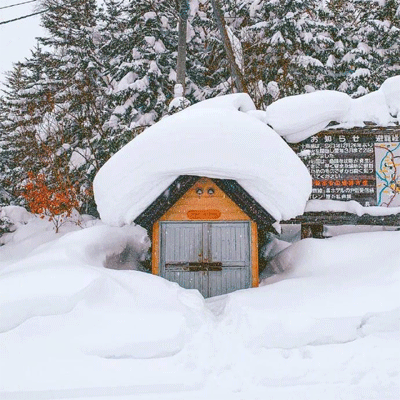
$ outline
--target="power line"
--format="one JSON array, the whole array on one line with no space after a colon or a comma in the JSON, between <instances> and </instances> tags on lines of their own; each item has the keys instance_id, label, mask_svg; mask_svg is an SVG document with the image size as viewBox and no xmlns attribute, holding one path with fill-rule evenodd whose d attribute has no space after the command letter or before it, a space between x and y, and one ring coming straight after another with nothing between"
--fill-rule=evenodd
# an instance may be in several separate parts
<instances>
[{"instance_id":1,"label":"power line","mask_svg":"<svg viewBox=\"0 0 400 400\"><path fill-rule=\"evenodd\" d=\"M13 19L5 21L1 21L0 24L1 25L9 23L20 20L31 17L37 15L41 14L47 11L48 10L45 10L41 11L31 14L20 17Z\"/></svg>"},{"instance_id":2,"label":"power line","mask_svg":"<svg viewBox=\"0 0 400 400\"><path fill-rule=\"evenodd\" d=\"M30 0L28 1L27 1L19 3L13 4L8 6L0 7L0 11L2 9L10 8L21 5L30 3L38 1L36 0Z\"/></svg>"}]
</instances>

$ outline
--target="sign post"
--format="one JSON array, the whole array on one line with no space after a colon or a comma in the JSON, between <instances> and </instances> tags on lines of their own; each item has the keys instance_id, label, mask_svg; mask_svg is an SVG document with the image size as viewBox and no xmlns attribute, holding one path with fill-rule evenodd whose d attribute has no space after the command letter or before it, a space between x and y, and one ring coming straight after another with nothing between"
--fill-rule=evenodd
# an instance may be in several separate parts
<instances>
[{"instance_id":1,"label":"sign post","mask_svg":"<svg viewBox=\"0 0 400 400\"><path fill-rule=\"evenodd\" d=\"M344 201L354 200L366 207L373 206L386 207L400 207L400 126L383 127L368 126L363 128L341 129L334 129L321 132L294 146L294 150L298 153L307 167L313 179L312 193L310 199ZM302 238L311 237L323 237L323 225L336 225L351 224L400 226L400 214L393 214L378 216L366 214L360 216L346 212L324 212L308 212L288 222L293 223L301 223L302 229Z\"/></svg>"}]
</instances>

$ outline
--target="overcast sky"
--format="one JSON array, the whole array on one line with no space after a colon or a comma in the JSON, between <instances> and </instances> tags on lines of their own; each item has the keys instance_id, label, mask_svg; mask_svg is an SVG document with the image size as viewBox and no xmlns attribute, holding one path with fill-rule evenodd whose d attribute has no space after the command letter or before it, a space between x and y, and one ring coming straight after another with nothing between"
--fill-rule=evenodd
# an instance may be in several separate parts
<instances>
[{"instance_id":1,"label":"overcast sky","mask_svg":"<svg viewBox=\"0 0 400 400\"><path fill-rule=\"evenodd\" d=\"M44 31L40 26L40 15L18 21L0 25L0 82L4 82L5 77L4 73L12 68L12 63L23 60L30 55L30 50L36 45L35 37L43 35ZM27 4L5 9L0 9L0 22L15 18L35 12L36 2ZM28 0L0 0L0 8L6 6L26 1Z\"/></svg>"}]
</instances>

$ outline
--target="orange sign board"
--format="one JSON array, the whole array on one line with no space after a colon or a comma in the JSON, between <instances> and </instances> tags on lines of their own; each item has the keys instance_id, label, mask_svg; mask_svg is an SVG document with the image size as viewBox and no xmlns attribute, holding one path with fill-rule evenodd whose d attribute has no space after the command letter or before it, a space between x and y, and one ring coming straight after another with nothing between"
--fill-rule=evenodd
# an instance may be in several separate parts
<instances>
[{"instance_id":1,"label":"orange sign board","mask_svg":"<svg viewBox=\"0 0 400 400\"><path fill-rule=\"evenodd\" d=\"M221 214L222 213L218 210L190 210L187 212L187 216L189 219L196 220L211 220L220 218Z\"/></svg>"}]
</instances>

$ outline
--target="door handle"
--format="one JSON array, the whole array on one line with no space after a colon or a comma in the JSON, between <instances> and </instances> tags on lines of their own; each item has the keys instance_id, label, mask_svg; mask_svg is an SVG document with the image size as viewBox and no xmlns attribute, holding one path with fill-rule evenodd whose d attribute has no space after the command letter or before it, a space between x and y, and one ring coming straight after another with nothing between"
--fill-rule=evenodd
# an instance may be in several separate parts
<instances>
[{"instance_id":1,"label":"door handle","mask_svg":"<svg viewBox=\"0 0 400 400\"><path fill-rule=\"evenodd\" d=\"M196 267L201 266L205 263L199 262L189 262L188 265L190 267Z\"/></svg>"},{"instance_id":2,"label":"door handle","mask_svg":"<svg viewBox=\"0 0 400 400\"><path fill-rule=\"evenodd\" d=\"M169 263L165 263L166 267L170 267L177 266L181 267L184 271L197 272L218 271L222 271L222 262L171 262Z\"/></svg>"},{"instance_id":3,"label":"door handle","mask_svg":"<svg viewBox=\"0 0 400 400\"><path fill-rule=\"evenodd\" d=\"M203 264L210 267L222 267L222 262L204 262Z\"/></svg>"}]
</instances>

